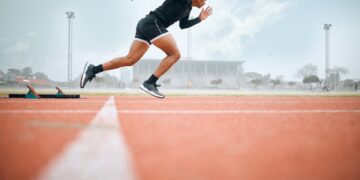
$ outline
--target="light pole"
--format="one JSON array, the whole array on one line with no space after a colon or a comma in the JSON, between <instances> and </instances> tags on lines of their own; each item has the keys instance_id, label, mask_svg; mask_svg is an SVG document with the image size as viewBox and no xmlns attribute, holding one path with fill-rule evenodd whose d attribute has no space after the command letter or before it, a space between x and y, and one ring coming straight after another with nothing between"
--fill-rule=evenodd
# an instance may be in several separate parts
<instances>
[{"instance_id":1,"label":"light pole","mask_svg":"<svg viewBox=\"0 0 360 180\"><path fill-rule=\"evenodd\" d=\"M72 80L72 21L75 17L75 12L70 11L66 12L66 13L68 20L68 81L69 87Z\"/></svg>"},{"instance_id":2,"label":"light pole","mask_svg":"<svg viewBox=\"0 0 360 180\"><path fill-rule=\"evenodd\" d=\"M268 69L269 75L271 78L271 60L272 54L268 54Z\"/></svg>"},{"instance_id":3,"label":"light pole","mask_svg":"<svg viewBox=\"0 0 360 180\"><path fill-rule=\"evenodd\" d=\"M327 82L329 77L329 67L330 51L329 47L330 43L330 39L329 34L330 29L332 26L332 24L326 24L324 25L325 33L325 82Z\"/></svg>"},{"instance_id":4,"label":"light pole","mask_svg":"<svg viewBox=\"0 0 360 180\"><path fill-rule=\"evenodd\" d=\"M187 66L186 71L186 87L189 88L190 86L189 68L189 66L191 58L191 32L189 27L188 29L188 46L187 44L188 52L187 62L186 65L187 65L186 68Z\"/></svg>"}]
</instances>

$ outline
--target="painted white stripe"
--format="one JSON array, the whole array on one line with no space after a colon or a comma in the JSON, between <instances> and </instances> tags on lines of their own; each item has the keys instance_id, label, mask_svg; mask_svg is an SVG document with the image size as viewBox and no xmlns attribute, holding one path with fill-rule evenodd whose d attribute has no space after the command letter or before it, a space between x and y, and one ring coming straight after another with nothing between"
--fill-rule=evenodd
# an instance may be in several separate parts
<instances>
[{"instance_id":1,"label":"painted white stripe","mask_svg":"<svg viewBox=\"0 0 360 180\"><path fill-rule=\"evenodd\" d=\"M165 33L160 35L156 37L149 41L152 43L158 39L171 33L167 32Z\"/></svg>"},{"instance_id":2,"label":"painted white stripe","mask_svg":"<svg viewBox=\"0 0 360 180\"><path fill-rule=\"evenodd\" d=\"M360 110L119 110L118 112L121 114L278 114L278 113L282 114L303 113L360 113Z\"/></svg>"},{"instance_id":3,"label":"painted white stripe","mask_svg":"<svg viewBox=\"0 0 360 180\"><path fill-rule=\"evenodd\" d=\"M35 114L33 113L40 114L47 114L60 113L77 114L95 113L99 112L95 110L0 110L0 114L22 114L20 113L27 114Z\"/></svg>"},{"instance_id":4,"label":"painted white stripe","mask_svg":"<svg viewBox=\"0 0 360 180\"><path fill-rule=\"evenodd\" d=\"M246 110L151 110L147 109L139 110L130 110L125 109L121 110L118 110L118 113L123 114L253 114L251 113L257 114L261 113L265 114L288 113L286 114L295 113L360 113L360 109L348 110L344 109L344 110L319 109L311 110L263 110L259 109L259 110L254 109ZM67 114L65 113L76 114L93 113L98 112L93 110L0 110L0 114L49 114L56 113L58 114L60 113Z\"/></svg>"},{"instance_id":5,"label":"painted white stripe","mask_svg":"<svg viewBox=\"0 0 360 180\"><path fill-rule=\"evenodd\" d=\"M61 155L54 159L41 175L39 179L52 180L65 180L77 180L81 179L92 180L112 179L117 180L122 179L126 180L135 179L130 160L130 157L120 131L118 120L117 111L115 105L114 98L110 97L106 103L89 125L89 127L85 128L79 135L77 139L66 148ZM93 126L110 126L115 128L107 129L94 129Z\"/></svg>"},{"instance_id":6,"label":"painted white stripe","mask_svg":"<svg viewBox=\"0 0 360 180\"><path fill-rule=\"evenodd\" d=\"M176 101L169 101L147 100L127 100L123 99L121 100L122 104L127 103L132 104L137 103L158 104L360 104L360 100L359 102L353 101L241 101L243 100L235 101L180 101L182 100ZM102 103L105 101L101 100L81 100L83 101L75 100L44 100L39 99L35 100L6 100L0 101L0 105L4 105L5 106L9 104L7 103L19 103L30 102L35 104L36 103L48 103L46 104L53 103L60 104L64 103L81 104L91 104Z\"/></svg>"},{"instance_id":7,"label":"painted white stripe","mask_svg":"<svg viewBox=\"0 0 360 180\"><path fill-rule=\"evenodd\" d=\"M32 104L39 103L45 103L49 104L53 103L54 104L69 103L73 104L74 103L80 103L78 104L85 103L99 103L103 104L104 102L104 100L74 100L60 99L62 100L56 99L46 99L48 100L40 99L35 99L37 100L32 99L24 100L17 99L15 100L5 100L1 101L0 99L0 105L5 105L9 103L25 103L27 102Z\"/></svg>"},{"instance_id":8,"label":"painted white stripe","mask_svg":"<svg viewBox=\"0 0 360 180\"><path fill-rule=\"evenodd\" d=\"M249 102L243 101L218 101L220 102L212 101L209 102L205 101L198 101L200 102L194 101L157 101L141 100L143 101L138 100L130 101L125 100L121 102L124 104L125 103L133 104L136 103L159 104L205 104L203 105L210 104L295 104L293 105L298 104L360 104L360 102L321 102L301 101L295 101L289 102L291 101L286 102L270 101L251 101L253 102L247 101Z\"/></svg>"},{"instance_id":9,"label":"painted white stripe","mask_svg":"<svg viewBox=\"0 0 360 180\"><path fill-rule=\"evenodd\" d=\"M142 39L136 38L134 38L134 40L145 43L146 44L149 46L151 45L146 41Z\"/></svg>"}]
</instances>

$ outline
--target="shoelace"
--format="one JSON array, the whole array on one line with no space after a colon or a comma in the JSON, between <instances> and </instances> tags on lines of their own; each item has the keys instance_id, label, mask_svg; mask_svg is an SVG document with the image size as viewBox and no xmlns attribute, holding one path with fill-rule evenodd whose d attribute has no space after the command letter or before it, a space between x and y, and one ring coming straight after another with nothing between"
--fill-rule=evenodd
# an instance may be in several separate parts
<instances>
[{"instance_id":1,"label":"shoelace","mask_svg":"<svg viewBox=\"0 0 360 180\"><path fill-rule=\"evenodd\" d=\"M157 92L159 90L156 88L161 86L162 85L158 84L154 84L155 86L154 87Z\"/></svg>"}]
</instances>

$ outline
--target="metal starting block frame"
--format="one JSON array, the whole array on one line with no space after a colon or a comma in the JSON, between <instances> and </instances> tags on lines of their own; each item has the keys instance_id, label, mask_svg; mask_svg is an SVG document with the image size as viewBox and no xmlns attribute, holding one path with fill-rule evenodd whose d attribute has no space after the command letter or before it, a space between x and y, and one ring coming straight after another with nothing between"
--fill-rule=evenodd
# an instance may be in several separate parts
<instances>
[{"instance_id":1,"label":"metal starting block frame","mask_svg":"<svg viewBox=\"0 0 360 180\"><path fill-rule=\"evenodd\" d=\"M65 94L63 90L61 88L57 87L56 88L58 92L55 94L38 94L35 90L31 85L27 85L28 90L29 89L28 93L24 94L9 94L9 98L21 98L34 99L47 98L51 98L68 99L75 99L80 98L80 95L78 94Z\"/></svg>"}]
</instances>

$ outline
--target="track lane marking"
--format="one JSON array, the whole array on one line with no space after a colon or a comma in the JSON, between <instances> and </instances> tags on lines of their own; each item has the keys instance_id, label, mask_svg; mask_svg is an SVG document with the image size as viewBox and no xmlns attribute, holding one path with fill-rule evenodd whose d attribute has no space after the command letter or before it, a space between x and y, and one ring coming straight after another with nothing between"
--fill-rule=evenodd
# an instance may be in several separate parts
<instances>
[{"instance_id":1,"label":"track lane marking","mask_svg":"<svg viewBox=\"0 0 360 180\"><path fill-rule=\"evenodd\" d=\"M114 100L114 97L110 97L102 108L91 122L78 136L72 143L68 145L60 155L51 161L49 165L44 170L39 177L39 179L50 180L60 180L97 179L121 179L128 180L135 179L135 175L133 171L129 154L123 138L120 131L118 115ZM111 126L111 129L95 129L94 126Z\"/></svg>"},{"instance_id":2,"label":"track lane marking","mask_svg":"<svg viewBox=\"0 0 360 180\"><path fill-rule=\"evenodd\" d=\"M37 113L41 114L56 113L62 113L67 114L65 113L72 114L81 114L92 113L96 113L100 111L94 110L0 110L0 114L19 114L17 113L32 114Z\"/></svg>"},{"instance_id":3,"label":"track lane marking","mask_svg":"<svg viewBox=\"0 0 360 180\"><path fill-rule=\"evenodd\" d=\"M122 103L126 103L133 104L141 103L162 104L360 104L360 101L244 101L238 102L241 100L237 101L208 101L210 102L202 101L175 101L167 102L169 101L139 100L122 100ZM88 104L94 104L103 103L103 101L66 101L62 100L58 101L34 100L30 100L12 101L9 100L5 101L0 101L0 105L7 103L22 103L26 102L33 103L51 103L58 104L63 103Z\"/></svg>"},{"instance_id":4,"label":"track lane marking","mask_svg":"<svg viewBox=\"0 0 360 180\"><path fill-rule=\"evenodd\" d=\"M360 113L360 110L119 110L118 113L129 114L275 114L279 113L281 114L302 113Z\"/></svg>"},{"instance_id":5,"label":"track lane marking","mask_svg":"<svg viewBox=\"0 0 360 180\"><path fill-rule=\"evenodd\" d=\"M148 109L136 110L124 109L122 110L117 110L117 113L124 114L245 114L260 113L267 114L286 113L290 114L291 113L360 113L360 109L345 109L341 110L337 109L306 109L300 110L302 109L294 110L258 110L254 109L244 110L154 110ZM27 114L51 114L53 113L58 114L62 113L66 114L75 114L94 113L98 112L94 110L0 110L0 114L22 114L20 113Z\"/></svg>"}]
</instances>

